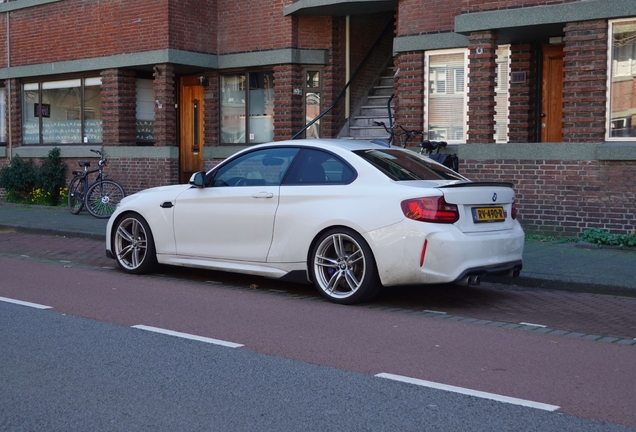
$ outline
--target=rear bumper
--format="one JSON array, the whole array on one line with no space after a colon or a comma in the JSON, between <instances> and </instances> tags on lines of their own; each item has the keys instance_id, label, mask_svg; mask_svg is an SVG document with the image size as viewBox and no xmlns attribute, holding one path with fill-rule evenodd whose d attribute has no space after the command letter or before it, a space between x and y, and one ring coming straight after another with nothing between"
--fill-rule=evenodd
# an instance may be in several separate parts
<instances>
[{"instance_id":1,"label":"rear bumper","mask_svg":"<svg viewBox=\"0 0 636 432\"><path fill-rule=\"evenodd\" d=\"M524 241L524 232L516 220L512 229L499 231L476 233L463 233L453 225L429 224L409 220L405 220L397 224L367 234L375 257L380 279L384 286L444 283L452 283L471 275L498 274L505 274L522 268ZM422 265L420 265L425 242L426 248Z\"/></svg>"}]
</instances>

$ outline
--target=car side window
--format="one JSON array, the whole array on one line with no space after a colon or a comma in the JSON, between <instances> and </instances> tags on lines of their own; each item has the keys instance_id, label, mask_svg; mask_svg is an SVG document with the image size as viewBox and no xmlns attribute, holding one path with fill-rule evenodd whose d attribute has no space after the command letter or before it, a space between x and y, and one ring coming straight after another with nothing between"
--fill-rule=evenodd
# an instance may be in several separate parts
<instances>
[{"instance_id":1,"label":"car side window","mask_svg":"<svg viewBox=\"0 0 636 432\"><path fill-rule=\"evenodd\" d=\"M356 175L355 171L346 163L336 156L327 152L313 149L303 149L294 163L285 179L283 184L288 185L317 185L340 184L347 184L351 182L355 179Z\"/></svg>"},{"instance_id":2,"label":"car side window","mask_svg":"<svg viewBox=\"0 0 636 432\"><path fill-rule=\"evenodd\" d=\"M242 155L221 166L213 175L212 186L216 187L235 186L247 186L280 185L284 176L299 150L298 148L288 147L281 147L258 150Z\"/></svg>"}]
</instances>

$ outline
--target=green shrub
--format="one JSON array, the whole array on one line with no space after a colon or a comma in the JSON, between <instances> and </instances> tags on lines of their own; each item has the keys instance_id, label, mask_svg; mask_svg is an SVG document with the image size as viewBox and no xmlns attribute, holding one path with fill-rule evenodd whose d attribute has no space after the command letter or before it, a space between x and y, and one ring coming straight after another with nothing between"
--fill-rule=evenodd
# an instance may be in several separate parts
<instances>
[{"instance_id":1,"label":"green shrub","mask_svg":"<svg viewBox=\"0 0 636 432\"><path fill-rule=\"evenodd\" d=\"M44 197L48 193L52 205L59 201L60 189L65 188L65 176L66 164L62 163L60 156L60 150L56 147L49 151L47 158L43 160L37 172L36 185L35 183L36 189L43 191Z\"/></svg>"},{"instance_id":2,"label":"green shrub","mask_svg":"<svg viewBox=\"0 0 636 432\"><path fill-rule=\"evenodd\" d=\"M62 163L59 148L53 148L39 166L33 164L31 160L24 159L19 156L13 157L9 166L0 170L0 187L5 189L7 202L47 205L54 205L59 201L60 193L65 187L65 176L66 164Z\"/></svg>"},{"instance_id":3,"label":"green shrub","mask_svg":"<svg viewBox=\"0 0 636 432\"><path fill-rule=\"evenodd\" d=\"M580 238L580 240L598 245L600 247L604 245L626 247L636 247L636 234L613 234L598 228L593 228L585 231Z\"/></svg>"},{"instance_id":4,"label":"green shrub","mask_svg":"<svg viewBox=\"0 0 636 432\"><path fill-rule=\"evenodd\" d=\"M30 195L35 186L37 177L36 169L30 160L25 160L18 156L13 157L9 166L0 170L0 186L6 190L6 197L8 202L29 202Z\"/></svg>"}]
</instances>

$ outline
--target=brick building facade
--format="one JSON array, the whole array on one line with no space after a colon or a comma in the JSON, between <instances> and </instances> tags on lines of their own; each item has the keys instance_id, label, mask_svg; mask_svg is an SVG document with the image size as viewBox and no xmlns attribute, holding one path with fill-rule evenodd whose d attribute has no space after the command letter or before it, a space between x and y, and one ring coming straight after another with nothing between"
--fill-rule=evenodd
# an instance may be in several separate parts
<instances>
[{"instance_id":1,"label":"brick building facade","mask_svg":"<svg viewBox=\"0 0 636 432\"><path fill-rule=\"evenodd\" d=\"M264 141L288 139L326 107L333 108L303 134L309 138L348 136L351 119L369 99L367 95L388 66L395 68L393 120L404 127L425 131L430 139L445 139L460 158L460 171L475 180L504 180L515 184L519 216L526 231L552 235L575 235L592 226L623 234L636 228L636 2L632 0L446 0L375 0L360 2L329 0L243 1L240 5L226 0L177 1L173 0L13 0L0 4L0 168L15 156L41 158L56 146L69 166L94 155L88 149L102 147L110 158L110 175L123 183L129 193L152 186L185 182L192 172L209 167L243 147ZM348 92L341 92L352 76Z\"/></svg>"}]
</instances>

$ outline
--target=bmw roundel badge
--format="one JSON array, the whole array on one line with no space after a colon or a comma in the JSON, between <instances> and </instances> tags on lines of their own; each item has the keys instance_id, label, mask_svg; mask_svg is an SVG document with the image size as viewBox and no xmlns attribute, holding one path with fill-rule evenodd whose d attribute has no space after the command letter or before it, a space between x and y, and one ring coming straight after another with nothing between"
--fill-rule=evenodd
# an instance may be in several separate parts
<instances>
[{"instance_id":1,"label":"bmw roundel badge","mask_svg":"<svg viewBox=\"0 0 636 432\"><path fill-rule=\"evenodd\" d=\"M495 202L497 201L497 195L495 192L492 197L492 201Z\"/></svg>"}]
</instances>

